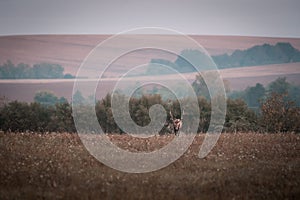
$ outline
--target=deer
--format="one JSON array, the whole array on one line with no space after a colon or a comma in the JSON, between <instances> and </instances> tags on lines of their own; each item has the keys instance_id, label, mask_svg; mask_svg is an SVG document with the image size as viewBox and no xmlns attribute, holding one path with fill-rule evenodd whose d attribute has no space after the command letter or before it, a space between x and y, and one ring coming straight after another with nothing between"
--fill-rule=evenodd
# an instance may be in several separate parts
<instances>
[{"instance_id":1,"label":"deer","mask_svg":"<svg viewBox=\"0 0 300 200\"><path fill-rule=\"evenodd\" d=\"M179 131L182 126L182 116L181 119L175 118L173 116L171 111L170 110L171 121L173 125L174 134L177 135Z\"/></svg>"}]
</instances>

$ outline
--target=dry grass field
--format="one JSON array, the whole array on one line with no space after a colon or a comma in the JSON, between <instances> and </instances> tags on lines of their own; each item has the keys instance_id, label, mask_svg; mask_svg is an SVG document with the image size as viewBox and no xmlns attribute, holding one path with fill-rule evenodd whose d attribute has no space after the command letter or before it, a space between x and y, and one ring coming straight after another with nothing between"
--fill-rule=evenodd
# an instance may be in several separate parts
<instances>
[{"instance_id":1,"label":"dry grass field","mask_svg":"<svg viewBox=\"0 0 300 200\"><path fill-rule=\"evenodd\" d=\"M300 135L290 134L256 134L252 133L222 134L216 146L205 159L198 159L197 154L204 137L203 133L198 135L189 149L181 158L167 167L155 172L143 174L133 174L123 173L112 169L102 164L92 157L84 147L76 134L51 134L41 135L34 133L0 133L0 199L300 199ZM174 135L152 137L148 139L135 139L125 135L110 135L111 140L121 147L130 150L146 151L162 147L173 139Z\"/></svg>"}]
</instances>

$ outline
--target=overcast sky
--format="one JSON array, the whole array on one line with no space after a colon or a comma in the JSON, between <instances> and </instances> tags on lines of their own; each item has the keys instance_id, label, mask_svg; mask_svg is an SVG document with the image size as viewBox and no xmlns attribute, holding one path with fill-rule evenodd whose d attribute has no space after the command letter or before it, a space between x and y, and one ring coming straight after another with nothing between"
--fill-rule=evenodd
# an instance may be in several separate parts
<instances>
[{"instance_id":1,"label":"overcast sky","mask_svg":"<svg viewBox=\"0 0 300 200\"><path fill-rule=\"evenodd\" d=\"M300 0L145 0L109 0L105 1L101 0L96 1L80 0L0 0L0 35L45 34L113 34L126 30L139 27L162 27L176 30L186 34L217 35L269 36L290 37L300 37Z\"/></svg>"}]
</instances>

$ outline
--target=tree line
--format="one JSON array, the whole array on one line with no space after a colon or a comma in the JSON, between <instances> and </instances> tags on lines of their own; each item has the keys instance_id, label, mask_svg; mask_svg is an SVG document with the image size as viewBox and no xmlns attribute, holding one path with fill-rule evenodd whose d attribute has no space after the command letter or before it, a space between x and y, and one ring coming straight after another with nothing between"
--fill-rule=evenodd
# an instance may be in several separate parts
<instances>
[{"instance_id":1,"label":"tree line","mask_svg":"<svg viewBox=\"0 0 300 200\"><path fill-rule=\"evenodd\" d=\"M60 65L56 64L44 63L36 64L32 66L22 63L15 65L9 60L8 61L1 65L0 66L0 79L64 79L62 78L67 79L74 78L74 76L70 74L64 74L64 68Z\"/></svg>"},{"instance_id":2,"label":"tree line","mask_svg":"<svg viewBox=\"0 0 300 200\"><path fill-rule=\"evenodd\" d=\"M258 45L252 47L244 50L236 50L230 55L226 54L211 56L217 65L219 69L228 68L248 66L254 66L274 64L300 62L300 51L292 46L290 43L278 42L277 44L273 45L268 44Z\"/></svg>"},{"instance_id":3,"label":"tree line","mask_svg":"<svg viewBox=\"0 0 300 200\"><path fill-rule=\"evenodd\" d=\"M253 92L253 95L257 93L259 98L254 100L256 104L258 101L258 109L251 108L246 101L242 98L227 98L227 110L223 132L266 132L270 133L285 132L293 132L300 133L300 110L296 103L288 92L294 91L286 88L286 79L280 78L270 84L263 95L259 92ZM10 131L14 132L21 131L56 132L76 132L71 103L72 103L84 110L85 109L84 98L78 91L75 96L73 102L69 103L66 99L57 97L53 93L45 92L38 92L34 98L35 102L31 103L20 102L16 101L8 102L1 101L0 108L0 126L2 131ZM132 119L137 125L144 126L150 122L149 109L152 105L159 104L163 106L168 113L167 120L170 120L169 110L171 110L174 116L181 118L180 106L179 101L175 99L163 99L161 95L157 94L149 94L129 98L129 111ZM105 133L123 133L114 120L111 103L112 95L108 94L103 99L95 102L95 109L99 124ZM200 114L198 132L207 132L210 123L211 109L211 102L213 99L208 98L198 90L198 103ZM171 133L171 131L166 125L159 133L164 134ZM121 93L116 97L122 102L126 97ZM88 114L82 123L88 123L91 116ZM185 97L181 102L188 103L190 99ZM260 88L256 91L264 91L257 85L252 88ZM201 86L196 84L192 85L196 89ZM248 88L245 93L252 91L254 89Z\"/></svg>"},{"instance_id":4,"label":"tree line","mask_svg":"<svg viewBox=\"0 0 300 200\"><path fill-rule=\"evenodd\" d=\"M300 62L300 51L292 46L290 43L279 42L278 44L272 45L268 44L258 45L252 47L244 50L235 50L230 56L226 53L221 55L212 55L211 57L219 69L234 68L239 67L250 66L254 66L274 64L289 63ZM195 49L186 49L181 51L179 55L174 62L164 59L151 59L146 75L151 75L168 74L172 73L168 70L164 71L160 68L158 68L150 64L159 64L168 66L176 70L181 73L195 72L195 67L184 58L186 58L190 61L199 66L206 66L209 62L208 57L205 53Z\"/></svg>"},{"instance_id":5,"label":"tree line","mask_svg":"<svg viewBox=\"0 0 300 200\"><path fill-rule=\"evenodd\" d=\"M265 100L268 97L272 95L272 93L275 93L281 96L285 96L285 99L289 99L291 101L298 107L300 107L300 87L297 85L292 84L287 81L285 77L280 77L265 87L262 84L258 83L254 86L250 87L248 87L243 91L234 91L229 93L228 96L231 98L236 99L240 98L242 99L247 103L248 107L255 109L259 109L261 102Z\"/></svg>"}]
</instances>

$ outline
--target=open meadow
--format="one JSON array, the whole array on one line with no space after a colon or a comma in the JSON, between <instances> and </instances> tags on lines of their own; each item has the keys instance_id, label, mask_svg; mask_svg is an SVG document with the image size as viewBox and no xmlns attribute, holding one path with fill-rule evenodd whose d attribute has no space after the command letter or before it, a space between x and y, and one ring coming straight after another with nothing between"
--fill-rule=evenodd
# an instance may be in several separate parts
<instances>
[{"instance_id":1,"label":"open meadow","mask_svg":"<svg viewBox=\"0 0 300 200\"><path fill-rule=\"evenodd\" d=\"M0 36L0 199L184 199L300 199L300 73L300 38L247 37L239 36L204 36L192 35L191 38L202 45L204 49L193 49L178 42L178 36L161 34L148 35L167 48L155 48L145 43L147 35L129 35L124 42L108 45L102 53L94 59L87 57L98 44L105 41L111 35L30 35ZM132 152L152 152L168 145L176 136L170 133L183 130L186 125L189 132L208 132L210 124L223 126L223 131L217 143L207 157L201 159L197 156L206 134L197 134L192 144L180 158L166 167L149 173L125 173L111 168L100 162L88 152L78 135L70 132L98 132L91 122L96 122L96 117L102 129L113 143L125 150ZM140 133L157 132L162 135L156 135L149 138L135 138L123 132L133 133L134 128L127 132L118 122L117 117L125 119L126 125L132 126L131 120L135 124L144 128ZM177 142L174 149L158 156L162 159L154 159L149 163L155 165L166 158L170 158L183 148ZM138 43L145 44L146 48L138 48L116 57L115 53L125 46ZM106 152L100 152L104 158L130 162L130 156L114 156L108 147ZM167 115L163 120L153 116L154 111L159 117L160 113L150 109L155 105L161 105ZM153 118L163 127L160 131L146 128ZM219 76L208 76L216 65L221 81L208 81ZM145 168L145 162L141 158L139 162L129 166L132 171L141 166ZM86 138L92 142L93 147L99 147L93 138L103 136L86 134ZM168 66L173 72L161 70L154 65ZM187 136L180 135L177 139L182 143ZM196 63L198 70L202 70L200 75L191 65ZM195 131L190 130L190 124L197 125ZM218 123L217 119L223 114L225 119ZM114 58L108 66L106 58ZM188 84L182 84L181 78ZM208 87L216 84L216 88ZM196 60L190 63L186 61Z\"/></svg>"},{"instance_id":2,"label":"open meadow","mask_svg":"<svg viewBox=\"0 0 300 200\"><path fill-rule=\"evenodd\" d=\"M197 155L205 134L198 134L193 143L185 154L179 159L167 167L154 172L143 174L132 174L119 172L104 165L91 156L81 142L77 134L59 133L48 134L28 133L8 133L0 132L0 199L300 199L300 134L268 134L240 133L234 134L226 133L222 134L216 145L207 157L200 160ZM127 135L110 134L110 139L119 146L130 151L152 151L160 148L172 140L175 135L154 136L148 139L133 138Z\"/></svg>"}]
</instances>

